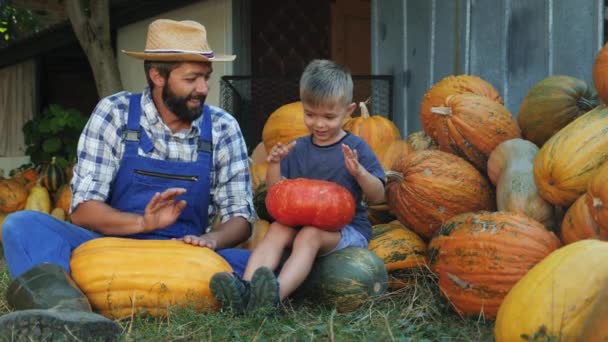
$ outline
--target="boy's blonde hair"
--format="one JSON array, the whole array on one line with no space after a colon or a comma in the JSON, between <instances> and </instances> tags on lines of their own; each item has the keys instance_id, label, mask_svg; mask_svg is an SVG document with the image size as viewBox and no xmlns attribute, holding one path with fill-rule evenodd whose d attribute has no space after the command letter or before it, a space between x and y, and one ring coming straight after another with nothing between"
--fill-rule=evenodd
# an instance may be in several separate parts
<instances>
[{"instance_id":1,"label":"boy's blonde hair","mask_svg":"<svg viewBox=\"0 0 608 342\"><path fill-rule=\"evenodd\" d=\"M300 81L300 97L302 101L313 105L328 104L335 104L348 105L352 102L353 90L353 83L350 71L345 67L329 60L322 60L318 59L310 62L303 72Z\"/></svg>"}]
</instances>

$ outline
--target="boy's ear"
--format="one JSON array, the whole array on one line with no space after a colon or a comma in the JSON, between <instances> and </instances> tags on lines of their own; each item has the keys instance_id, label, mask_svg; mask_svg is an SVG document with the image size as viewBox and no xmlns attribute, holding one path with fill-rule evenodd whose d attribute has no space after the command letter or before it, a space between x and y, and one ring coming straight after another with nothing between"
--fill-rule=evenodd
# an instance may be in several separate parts
<instances>
[{"instance_id":1,"label":"boy's ear","mask_svg":"<svg viewBox=\"0 0 608 342\"><path fill-rule=\"evenodd\" d=\"M164 77L160 74L156 68L150 68L149 71L149 75L151 80L154 84L156 88L161 88L165 85L166 81Z\"/></svg>"},{"instance_id":2,"label":"boy's ear","mask_svg":"<svg viewBox=\"0 0 608 342\"><path fill-rule=\"evenodd\" d=\"M353 102L354 103L349 104L347 108L347 117L351 117L353 113L357 106L357 104Z\"/></svg>"}]
</instances>

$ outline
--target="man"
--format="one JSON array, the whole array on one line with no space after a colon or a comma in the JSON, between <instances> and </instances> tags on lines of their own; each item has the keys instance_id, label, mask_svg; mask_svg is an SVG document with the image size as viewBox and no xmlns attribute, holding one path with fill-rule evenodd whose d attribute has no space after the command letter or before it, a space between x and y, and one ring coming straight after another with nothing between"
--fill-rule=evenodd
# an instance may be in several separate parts
<instances>
[{"instance_id":1,"label":"man","mask_svg":"<svg viewBox=\"0 0 608 342\"><path fill-rule=\"evenodd\" d=\"M71 251L86 241L107 235L143 239L178 239L190 244L214 249L229 262L237 274L242 274L249 256L249 251L228 248L245 240L250 235L250 224L254 219L246 146L236 120L222 109L204 104L209 89L208 82L212 72L211 61L233 61L235 56L215 55L207 43L205 27L196 22L160 19L149 25L145 52L122 51L133 58L143 59L148 83L142 94L118 93L101 100L93 112L79 140L78 159L72 182L72 224L56 220L45 214L29 211L18 212L8 216L3 223L3 239L6 262L13 281L7 292L7 300L17 311L0 318L0 336L26 336L36 340L50 336L74 336L81 339L99 338L116 339L121 330L116 323L92 312L88 301L69 277L69 264ZM217 215L222 218L219 228L206 232L211 217Z\"/></svg>"}]
</instances>

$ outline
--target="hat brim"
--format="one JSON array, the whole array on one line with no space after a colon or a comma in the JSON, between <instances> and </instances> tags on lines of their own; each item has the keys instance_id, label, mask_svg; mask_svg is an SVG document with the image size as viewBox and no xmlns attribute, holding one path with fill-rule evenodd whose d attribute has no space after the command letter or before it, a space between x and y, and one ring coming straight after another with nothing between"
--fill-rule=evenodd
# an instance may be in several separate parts
<instances>
[{"instance_id":1,"label":"hat brim","mask_svg":"<svg viewBox=\"0 0 608 342\"><path fill-rule=\"evenodd\" d=\"M204 56L198 54L186 53L157 53L135 52L122 50L122 52L131 57L143 60L156 61L166 61L170 62L172 61L179 62L183 61L200 62L227 62L236 60L236 55L222 55L216 54L214 58L210 59Z\"/></svg>"}]
</instances>

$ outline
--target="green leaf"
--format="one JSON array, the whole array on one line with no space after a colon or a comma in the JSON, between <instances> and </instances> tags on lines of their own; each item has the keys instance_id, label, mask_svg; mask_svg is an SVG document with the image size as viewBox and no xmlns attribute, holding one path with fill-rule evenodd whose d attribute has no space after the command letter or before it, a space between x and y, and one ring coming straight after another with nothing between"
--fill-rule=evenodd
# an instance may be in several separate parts
<instances>
[{"instance_id":1,"label":"green leaf","mask_svg":"<svg viewBox=\"0 0 608 342\"><path fill-rule=\"evenodd\" d=\"M59 151L62 145L61 141L59 137L52 137L48 139L47 139L43 142L42 147L43 151L49 153L53 153Z\"/></svg>"}]
</instances>

